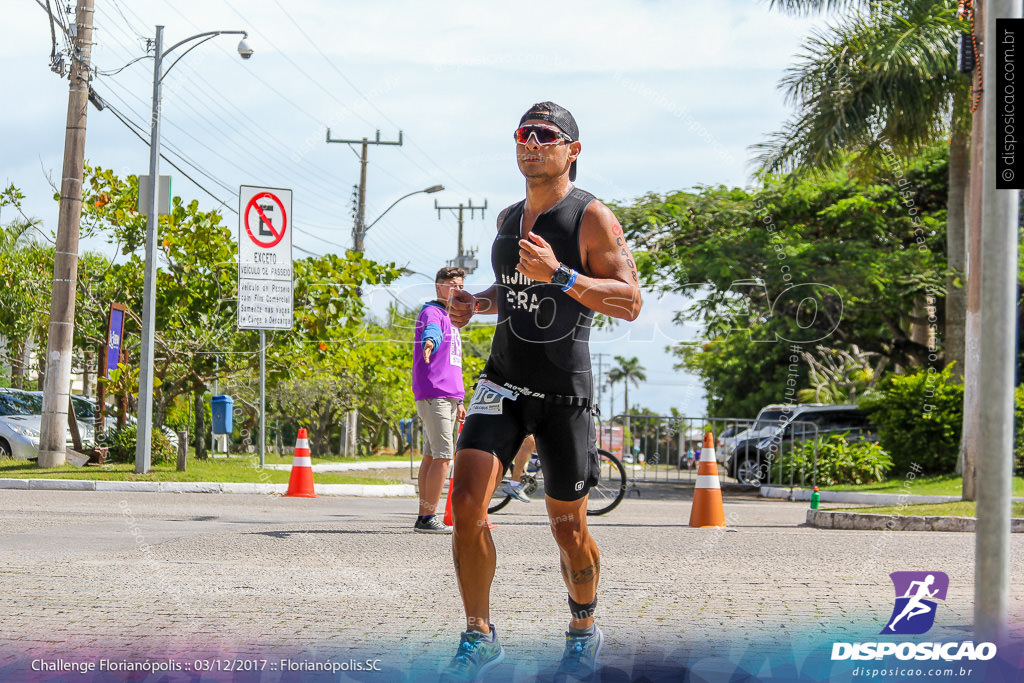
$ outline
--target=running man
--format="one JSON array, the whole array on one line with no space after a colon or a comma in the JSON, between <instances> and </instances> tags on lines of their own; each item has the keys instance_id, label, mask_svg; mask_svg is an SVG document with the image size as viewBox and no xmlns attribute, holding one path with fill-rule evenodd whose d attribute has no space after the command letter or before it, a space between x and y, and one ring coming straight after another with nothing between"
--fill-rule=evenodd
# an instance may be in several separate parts
<instances>
[{"instance_id":1,"label":"running man","mask_svg":"<svg viewBox=\"0 0 1024 683\"><path fill-rule=\"evenodd\" d=\"M933 597L940 591L937 587L934 591L928 590L935 580L934 574L928 574L923 581L914 581L909 584L907 592L903 597L909 599L902 611L887 627L889 631L894 631L894 625L904 617L909 621L912 617L929 613L932 609L929 605L922 603L922 599Z\"/></svg>"},{"instance_id":2,"label":"running man","mask_svg":"<svg viewBox=\"0 0 1024 683\"><path fill-rule=\"evenodd\" d=\"M464 326L475 313L499 316L489 359L478 382L458 444L452 501L454 516L453 556L467 621L457 653L445 673L450 680L472 680L496 666L505 657L490 615L489 593L496 566L495 547L484 519L491 496L527 433L534 434L544 476L546 505L567 591L570 617L563 656L555 678L585 678L594 672L604 636L594 623L600 565L598 549L586 525L587 495L599 476L599 459L595 438L593 388L588 340L594 312L631 321L640 313L641 297L636 266L614 213L592 195L572 185L581 148L577 125L569 111L549 101L533 105L522 117L514 134L518 167L526 180L526 198L500 212L491 257L496 284L475 296L463 291L454 293L450 310L453 325Z\"/></svg>"}]
</instances>

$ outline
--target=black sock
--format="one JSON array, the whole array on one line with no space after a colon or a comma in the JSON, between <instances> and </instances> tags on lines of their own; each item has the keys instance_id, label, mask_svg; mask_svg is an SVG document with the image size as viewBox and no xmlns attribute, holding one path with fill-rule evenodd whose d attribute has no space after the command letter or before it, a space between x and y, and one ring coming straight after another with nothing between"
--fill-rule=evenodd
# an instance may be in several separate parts
<instances>
[{"instance_id":1,"label":"black sock","mask_svg":"<svg viewBox=\"0 0 1024 683\"><path fill-rule=\"evenodd\" d=\"M420 522L424 523L436 516L436 514L432 514L430 515L420 516L419 519Z\"/></svg>"},{"instance_id":2,"label":"black sock","mask_svg":"<svg viewBox=\"0 0 1024 683\"><path fill-rule=\"evenodd\" d=\"M568 630L569 634L573 636L589 636L595 634L595 624L590 624L592 625L585 629L578 629L570 626Z\"/></svg>"}]
</instances>

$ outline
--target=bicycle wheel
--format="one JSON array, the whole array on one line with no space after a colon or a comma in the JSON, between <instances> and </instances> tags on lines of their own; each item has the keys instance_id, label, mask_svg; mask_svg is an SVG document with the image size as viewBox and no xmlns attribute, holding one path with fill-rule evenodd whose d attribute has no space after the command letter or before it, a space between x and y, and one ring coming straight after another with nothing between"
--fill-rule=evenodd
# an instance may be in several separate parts
<instances>
[{"instance_id":1,"label":"bicycle wheel","mask_svg":"<svg viewBox=\"0 0 1024 683\"><path fill-rule=\"evenodd\" d=\"M488 508L488 513L494 513L502 509L509 504L512 499L512 496L501 494L497 488L491 497L491 504Z\"/></svg>"},{"instance_id":2,"label":"bicycle wheel","mask_svg":"<svg viewBox=\"0 0 1024 683\"><path fill-rule=\"evenodd\" d=\"M625 495L627 484L627 477L625 469L620 461L610 452L599 449L600 465L601 469L599 483L590 489L587 507L587 516L603 515L617 507Z\"/></svg>"}]
</instances>

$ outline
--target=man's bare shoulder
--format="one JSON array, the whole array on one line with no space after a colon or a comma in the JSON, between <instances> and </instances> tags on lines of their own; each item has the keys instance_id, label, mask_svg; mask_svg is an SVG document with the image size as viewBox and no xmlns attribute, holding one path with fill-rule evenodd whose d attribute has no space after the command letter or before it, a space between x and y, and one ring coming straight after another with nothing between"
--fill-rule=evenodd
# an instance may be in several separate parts
<instances>
[{"instance_id":1,"label":"man's bare shoulder","mask_svg":"<svg viewBox=\"0 0 1024 683\"><path fill-rule=\"evenodd\" d=\"M582 239L613 239L622 235L622 229L613 211L599 200L595 199L586 207L581 224Z\"/></svg>"}]
</instances>

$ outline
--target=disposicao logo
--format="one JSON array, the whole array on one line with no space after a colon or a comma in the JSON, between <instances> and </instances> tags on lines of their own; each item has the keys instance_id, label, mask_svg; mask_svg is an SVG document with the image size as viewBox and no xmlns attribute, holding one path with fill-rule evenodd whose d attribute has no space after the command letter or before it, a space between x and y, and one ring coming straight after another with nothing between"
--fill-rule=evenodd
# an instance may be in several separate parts
<instances>
[{"instance_id":1,"label":"disposicao logo","mask_svg":"<svg viewBox=\"0 0 1024 683\"><path fill-rule=\"evenodd\" d=\"M887 624L879 634L917 635L926 633L933 626L936 614L937 604L935 600L945 600L949 584L949 578L944 572L934 571L901 571L891 573L890 577L894 585L896 598L892 614Z\"/></svg>"},{"instance_id":2,"label":"disposicao logo","mask_svg":"<svg viewBox=\"0 0 1024 683\"><path fill-rule=\"evenodd\" d=\"M949 585L949 578L945 573L937 571L902 571L889 574L895 588L895 603L892 613L880 635L917 635L927 633L934 624L938 600L945 601ZM986 661L996 656L997 648L995 644L986 642L976 644L972 641L954 641L950 642L881 642L833 643L831 660L879 660L893 655L900 660Z\"/></svg>"}]
</instances>

